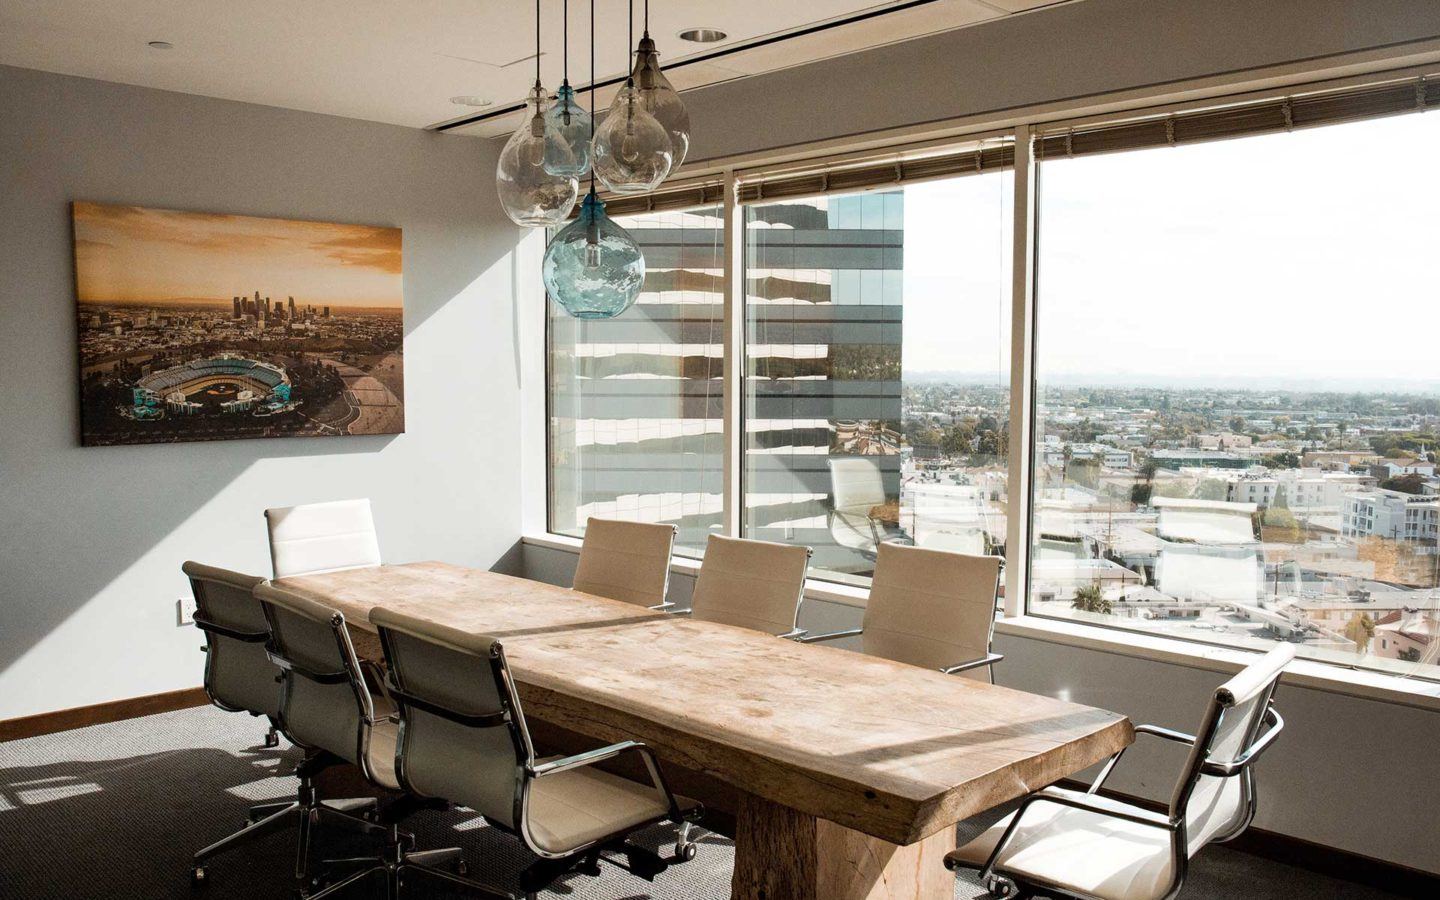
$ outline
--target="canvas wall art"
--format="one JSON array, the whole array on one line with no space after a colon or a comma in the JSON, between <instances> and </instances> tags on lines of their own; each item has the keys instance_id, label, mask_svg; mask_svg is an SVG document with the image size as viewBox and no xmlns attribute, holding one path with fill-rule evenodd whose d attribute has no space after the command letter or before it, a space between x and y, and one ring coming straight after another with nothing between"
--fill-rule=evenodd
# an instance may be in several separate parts
<instances>
[{"instance_id":1,"label":"canvas wall art","mask_svg":"<svg viewBox=\"0 0 1440 900\"><path fill-rule=\"evenodd\" d=\"M393 434L404 431L402 247L401 229L75 202L73 206L81 391L81 435L85 446L273 437Z\"/></svg>"}]
</instances>

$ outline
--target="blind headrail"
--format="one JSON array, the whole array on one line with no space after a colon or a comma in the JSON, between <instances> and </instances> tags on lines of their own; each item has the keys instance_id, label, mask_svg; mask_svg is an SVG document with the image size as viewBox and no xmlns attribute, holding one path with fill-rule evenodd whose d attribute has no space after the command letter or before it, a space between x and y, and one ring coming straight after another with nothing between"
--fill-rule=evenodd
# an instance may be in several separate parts
<instances>
[{"instance_id":1,"label":"blind headrail","mask_svg":"<svg viewBox=\"0 0 1440 900\"><path fill-rule=\"evenodd\" d=\"M743 176L737 190L737 199L742 205L830 194L855 192L946 178L995 172L1011 168L1015 165L1013 141L998 140L986 145L908 158L901 156L850 164L822 165L809 170Z\"/></svg>"},{"instance_id":2,"label":"blind headrail","mask_svg":"<svg viewBox=\"0 0 1440 900\"><path fill-rule=\"evenodd\" d=\"M1225 106L1137 117L1132 120L1043 130L1036 141L1035 154L1040 161L1155 147L1173 146L1295 130L1429 110L1440 107L1440 86L1435 75L1420 75L1354 87L1324 89L1308 92L1294 91L1259 100L1249 100Z\"/></svg>"}]
</instances>

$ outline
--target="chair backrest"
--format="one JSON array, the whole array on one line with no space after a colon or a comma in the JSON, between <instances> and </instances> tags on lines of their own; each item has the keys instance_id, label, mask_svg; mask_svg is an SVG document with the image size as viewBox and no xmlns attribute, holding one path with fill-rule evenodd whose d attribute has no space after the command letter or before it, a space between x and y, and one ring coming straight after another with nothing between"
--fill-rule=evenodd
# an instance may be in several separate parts
<instances>
[{"instance_id":1,"label":"chair backrest","mask_svg":"<svg viewBox=\"0 0 1440 900\"><path fill-rule=\"evenodd\" d=\"M206 634L205 689L212 703L224 709L274 717L279 713L280 688L276 681L280 671L268 657L266 647L271 632L263 610L252 590L266 579L188 561L182 565L182 570L189 578L196 603L195 622Z\"/></svg>"},{"instance_id":2,"label":"chair backrest","mask_svg":"<svg viewBox=\"0 0 1440 900\"><path fill-rule=\"evenodd\" d=\"M1292 644L1280 644L1215 690L1181 777L1171 797L1170 815L1185 816L1188 852L1192 856L1209 841L1231 839L1246 828L1253 814L1255 794L1253 770L1248 766L1231 775L1205 774L1206 767L1224 766L1242 758L1259 736L1270 702L1284 668L1296 655Z\"/></svg>"},{"instance_id":3,"label":"chair backrest","mask_svg":"<svg viewBox=\"0 0 1440 900\"><path fill-rule=\"evenodd\" d=\"M369 499L355 499L265 510L274 578L382 565Z\"/></svg>"},{"instance_id":4,"label":"chair backrest","mask_svg":"<svg viewBox=\"0 0 1440 900\"><path fill-rule=\"evenodd\" d=\"M606 520L592 517L587 520L585 534L573 584L574 590L648 607L664 603L668 588L670 560L676 529L673 525Z\"/></svg>"},{"instance_id":5,"label":"chair backrest","mask_svg":"<svg viewBox=\"0 0 1440 900\"><path fill-rule=\"evenodd\" d=\"M976 556L882 542L878 549L875 571L863 621L862 649L868 654L929 668L942 668L980 659L990 652L1001 559L993 556ZM990 681L989 666L961 672L965 677Z\"/></svg>"},{"instance_id":6,"label":"chair backrest","mask_svg":"<svg viewBox=\"0 0 1440 900\"><path fill-rule=\"evenodd\" d=\"M396 779L407 792L466 805L493 822L520 831L526 765L533 765L534 757L524 719L499 641L379 607L369 614L379 632L389 668L392 694L401 720Z\"/></svg>"},{"instance_id":7,"label":"chair backrest","mask_svg":"<svg viewBox=\"0 0 1440 900\"><path fill-rule=\"evenodd\" d=\"M270 626L271 636L269 647L271 657L284 673L278 726L292 742L308 748L323 750L361 767L367 777L372 777L367 759L368 724L374 721L373 705L341 612L267 582L256 586L253 593L261 603Z\"/></svg>"},{"instance_id":8,"label":"chair backrest","mask_svg":"<svg viewBox=\"0 0 1440 900\"><path fill-rule=\"evenodd\" d=\"M861 456L832 457L828 460L830 472L833 509L840 511L850 511L866 513L874 506L883 504L887 501L881 469L874 460Z\"/></svg>"},{"instance_id":9,"label":"chair backrest","mask_svg":"<svg viewBox=\"0 0 1440 900\"><path fill-rule=\"evenodd\" d=\"M737 626L774 634L784 634L794 629L810 555L810 547L711 535L692 598L692 616L696 619Z\"/></svg>"}]
</instances>

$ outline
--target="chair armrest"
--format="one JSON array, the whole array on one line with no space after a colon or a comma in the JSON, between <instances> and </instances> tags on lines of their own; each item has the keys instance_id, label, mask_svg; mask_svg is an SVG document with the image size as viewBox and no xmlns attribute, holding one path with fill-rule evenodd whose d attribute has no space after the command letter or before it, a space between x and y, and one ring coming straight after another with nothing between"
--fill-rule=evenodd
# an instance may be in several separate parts
<instances>
[{"instance_id":1,"label":"chair armrest","mask_svg":"<svg viewBox=\"0 0 1440 900\"><path fill-rule=\"evenodd\" d=\"M699 816L703 811L703 807L696 806L688 810L682 809L667 783L650 748L642 742L629 740L529 767L529 774L537 779L610 760L627 753L637 753L642 757L653 787L666 801L670 817L678 823L682 818Z\"/></svg>"},{"instance_id":2,"label":"chair armrest","mask_svg":"<svg viewBox=\"0 0 1440 900\"><path fill-rule=\"evenodd\" d=\"M1159 726L1150 724L1135 725L1134 731L1138 735L1146 735L1158 737L1170 741L1193 746L1196 740L1195 736Z\"/></svg>"},{"instance_id":3,"label":"chair armrest","mask_svg":"<svg viewBox=\"0 0 1440 900\"><path fill-rule=\"evenodd\" d=\"M1196 739L1194 736L1152 724L1143 724L1134 727L1135 735L1146 735L1189 746L1193 746ZM1120 760L1126 750L1122 749L1111 757L1089 788L1087 793L1094 795L1099 791Z\"/></svg>"},{"instance_id":4,"label":"chair armrest","mask_svg":"<svg viewBox=\"0 0 1440 900\"><path fill-rule=\"evenodd\" d=\"M817 634L812 635L807 633L792 639L802 643L812 643L826 641L847 637L860 636L863 632L863 628L855 628L841 631Z\"/></svg>"},{"instance_id":5,"label":"chair armrest","mask_svg":"<svg viewBox=\"0 0 1440 900\"><path fill-rule=\"evenodd\" d=\"M1004 659L1003 654L989 653L983 657L969 662L939 669L944 674L954 674L997 663Z\"/></svg>"},{"instance_id":6,"label":"chair armrest","mask_svg":"<svg viewBox=\"0 0 1440 900\"><path fill-rule=\"evenodd\" d=\"M593 750L535 765L530 770L531 775L536 778L544 777L609 760L628 752L648 751L644 744L632 740L621 742Z\"/></svg>"},{"instance_id":7,"label":"chair armrest","mask_svg":"<svg viewBox=\"0 0 1440 900\"><path fill-rule=\"evenodd\" d=\"M1284 720L1271 705L1266 711L1264 722L1269 726L1265 733L1233 761L1226 763L1207 761L1201 765L1201 772L1208 775L1228 777L1236 774L1252 765L1274 741L1284 726Z\"/></svg>"}]
</instances>

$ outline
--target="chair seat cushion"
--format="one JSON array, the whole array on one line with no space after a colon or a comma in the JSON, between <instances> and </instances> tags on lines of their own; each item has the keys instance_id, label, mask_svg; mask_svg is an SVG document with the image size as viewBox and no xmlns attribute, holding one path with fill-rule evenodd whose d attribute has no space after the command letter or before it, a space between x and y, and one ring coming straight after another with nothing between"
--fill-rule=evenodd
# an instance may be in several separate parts
<instances>
[{"instance_id":1,"label":"chair seat cushion","mask_svg":"<svg viewBox=\"0 0 1440 900\"><path fill-rule=\"evenodd\" d=\"M542 850L552 853L564 853L665 816L669 808L664 796L656 789L587 766L536 779L531 783L528 818L530 836Z\"/></svg>"},{"instance_id":2,"label":"chair seat cushion","mask_svg":"<svg viewBox=\"0 0 1440 900\"><path fill-rule=\"evenodd\" d=\"M367 753L369 769L375 782L381 786L393 790L398 789L398 783L395 773L395 762L398 724L386 718L381 718L371 727Z\"/></svg>"},{"instance_id":3,"label":"chair seat cushion","mask_svg":"<svg viewBox=\"0 0 1440 900\"><path fill-rule=\"evenodd\" d=\"M1044 885L1052 885L1104 900L1146 900L1163 897L1172 883L1171 836L1165 829L1127 822L1098 813L1039 801L1029 807L997 863L997 871ZM967 844L947 855L947 859L963 868L982 869L1014 816L1013 812Z\"/></svg>"}]
</instances>

